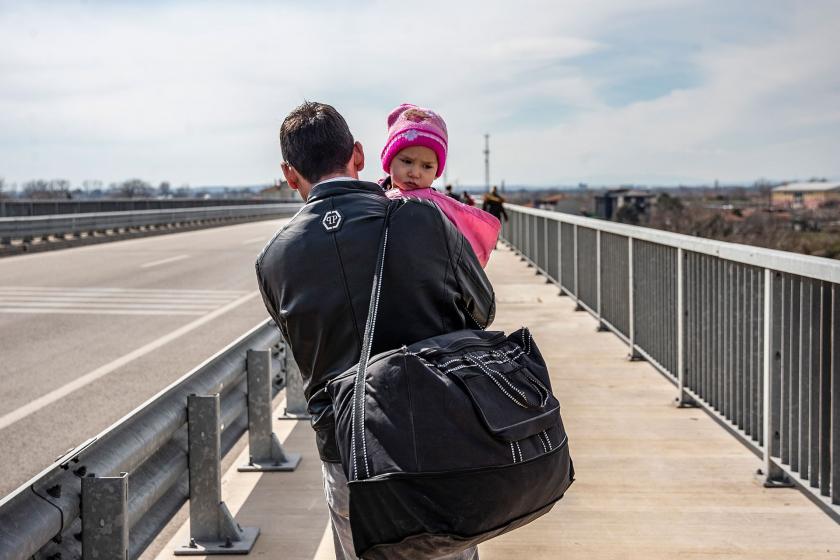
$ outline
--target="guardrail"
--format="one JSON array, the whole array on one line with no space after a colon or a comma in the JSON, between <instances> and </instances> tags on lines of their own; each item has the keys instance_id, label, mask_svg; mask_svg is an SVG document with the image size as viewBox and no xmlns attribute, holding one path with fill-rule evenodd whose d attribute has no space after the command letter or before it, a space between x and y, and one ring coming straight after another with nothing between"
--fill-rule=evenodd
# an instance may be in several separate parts
<instances>
[{"instance_id":1,"label":"guardrail","mask_svg":"<svg viewBox=\"0 0 840 560\"><path fill-rule=\"evenodd\" d=\"M701 406L764 461L765 486L795 485L836 520L840 521L840 340L840 261L722 242L549 211L506 205L510 221L503 223L502 237L522 256L599 321L599 329L609 329L629 345L631 359L645 358L677 386L677 404Z\"/></svg>"},{"instance_id":2,"label":"guardrail","mask_svg":"<svg viewBox=\"0 0 840 560\"><path fill-rule=\"evenodd\" d=\"M278 216L291 215L301 207L301 203L285 203L279 204L232 206L167 210L146 210L142 211L68 214L28 217L0 218L0 246L11 244L13 240L22 240L25 244L37 239L46 239L50 237L79 236L85 233L89 236L104 235L110 232L123 232L139 228L171 228L185 225L190 226L228 221L257 219Z\"/></svg>"},{"instance_id":3,"label":"guardrail","mask_svg":"<svg viewBox=\"0 0 840 560\"><path fill-rule=\"evenodd\" d=\"M59 214L114 212L131 212L144 210L167 209L176 209L221 206L233 206L263 204L275 204L279 202L295 202L291 200L283 201L277 199L207 198L175 198L167 199L145 198L105 198L100 199L65 200L57 199L0 199L0 217L20 217Z\"/></svg>"},{"instance_id":4,"label":"guardrail","mask_svg":"<svg viewBox=\"0 0 840 560\"><path fill-rule=\"evenodd\" d=\"M191 541L176 553L242 552L250 548L259 529L239 527L230 516L220 496L220 456L228 451L245 430L249 430L251 460L242 470L294 470L301 456L285 453L271 427L271 399L283 386L286 380L300 374L282 346L280 332L271 321L265 321L95 437L59 458L55 463L0 502L0 559L9 560L37 558L137 558L186 500L190 498Z\"/></svg>"}]
</instances>

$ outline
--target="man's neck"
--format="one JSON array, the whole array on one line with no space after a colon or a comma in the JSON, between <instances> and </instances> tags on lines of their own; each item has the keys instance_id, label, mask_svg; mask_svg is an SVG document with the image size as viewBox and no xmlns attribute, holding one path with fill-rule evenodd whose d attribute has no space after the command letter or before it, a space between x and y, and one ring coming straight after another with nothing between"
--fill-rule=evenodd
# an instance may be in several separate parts
<instances>
[{"instance_id":1,"label":"man's neck","mask_svg":"<svg viewBox=\"0 0 840 560\"><path fill-rule=\"evenodd\" d=\"M312 187L321 184L329 182L338 181L358 180L358 178L345 174L335 174L322 178L312 185Z\"/></svg>"},{"instance_id":2,"label":"man's neck","mask_svg":"<svg viewBox=\"0 0 840 560\"><path fill-rule=\"evenodd\" d=\"M338 173L330 174L323 177L314 182L303 185L298 189L304 200L308 200L310 194L313 188L321 184L331 182L339 181L358 180L358 178L350 175L345 172L340 172Z\"/></svg>"}]
</instances>

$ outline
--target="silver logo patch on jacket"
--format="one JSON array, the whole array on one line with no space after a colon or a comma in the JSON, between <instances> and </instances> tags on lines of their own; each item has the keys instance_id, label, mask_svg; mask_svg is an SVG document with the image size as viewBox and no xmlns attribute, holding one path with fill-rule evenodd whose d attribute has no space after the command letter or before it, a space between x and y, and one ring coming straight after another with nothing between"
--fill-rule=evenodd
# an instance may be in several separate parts
<instances>
[{"instance_id":1,"label":"silver logo patch on jacket","mask_svg":"<svg viewBox=\"0 0 840 560\"><path fill-rule=\"evenodd\" d=\"M337 210L332 210L327 212L322 220L322 224L327 231L334 231L340 228L343 218L342 214Z\"/></svg>"}]
</instances>

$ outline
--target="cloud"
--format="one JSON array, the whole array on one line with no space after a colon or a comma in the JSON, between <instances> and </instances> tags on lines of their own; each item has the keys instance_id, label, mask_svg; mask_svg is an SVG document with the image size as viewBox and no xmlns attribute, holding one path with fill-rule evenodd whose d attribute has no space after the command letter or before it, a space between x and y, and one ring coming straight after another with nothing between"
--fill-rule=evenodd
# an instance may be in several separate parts
<instances>
[{"instance_id":1,"label":"cloud","mask_svg":"<svg viewBox=\"0 0 840 560\"><path fill-rule=\"evenodd\" d=\"M331 102L343 113L368 152L368 179L380 176L377 156L385 135L384 115L404 100L435 108L447 119L450 132L449 178L468 184L483 183L483 133L490 132L493 180L541 185L587 181L746 180L760 176L840 175L839 162L828 152L838 134L838 54L832 44L839 13L834 3L745 2L732 9L697 0L665 1L578 0L565 2L429 2L425 7L387 2L332 3L50 3L0 3L0 175L14 182L37 177L118 180L131 176L196 184L244 184L266 182L279 175L278 127L285 113L306 98Z\"/></svg>"}]
</instances>

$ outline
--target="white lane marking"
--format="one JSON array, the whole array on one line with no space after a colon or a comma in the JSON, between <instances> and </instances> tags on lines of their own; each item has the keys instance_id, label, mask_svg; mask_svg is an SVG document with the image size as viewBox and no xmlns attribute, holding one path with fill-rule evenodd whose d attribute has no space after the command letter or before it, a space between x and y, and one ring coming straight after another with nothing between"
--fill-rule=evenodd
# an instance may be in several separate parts
<instances>
[{"instance_id":1,"label":"white lane marking","mask_svg":"<svg viewBox=\"0 0 840 560\"><path fill-rule=\"evenodd\" d=\"M92 296L26 295L10 295L0 294L0 303L19 303L23 305L44 302L66 302L83 304L88 303L106 303L110 304L133 303L143 304L143 303L171 305L217 306L232 300L232 296L221 299L211 299L181 298L169 297L165 298L145 297L102 297Z\"/></svg>"},{"instance_id":2,"label":"white lane marking","mask_svg":"<svg viewBox=\"0 0 840 560\"><path fill-rule=\"evenodd\" d=\"M204 311L189 311L169 310L163 311L159 310L101 309L75 308L50 308L46 309L30 308L0 308L0 313L11 314L86 314L109 315L172 315L199 316L204 314Z\"/></svg>"},{"instance_id":3,"label":"white lane marking","mask_svg":"<svg viewBox=\"0 0 840 560\"><path fill-rule=\"evenodd\" d=\"M249 292L238 290L197 290L134 288L88 287L64 287L52 286L32 287L10 286L0 286L0 292L18 293L19 292L36 292L40 293L57 292L64 293L72 291L87 293L110 293L129 294L133 293L144 294L174 294L179 296L186 295L243 295Z\"/></svg>"},{"instance_id":4,"label":"white lane marking","mask_svg":"<svg viewBox=\"0 0 840 560\"><path fill-rule=\"evenodd\" d=\"M11 305L22 308L26 307L31 308L60 308L77 307L93 309L101 308L105 309L109 308L114 309L159 309L211 311L216 308L219 304L183 303L139 302L126 303L114 302L92 301L88 302L78 301L52 301L30 302L4 302L0 298L0 308Z\"/></svg>"},{"instance_id":5,"label":"white lane marking","mask_svg":"<svg viewBox=\"0 0 840 560\"><path fill-rule=\"evenodd\" d=\"M251 244L262 242L263 243L267 242L269 238L268 238L264 236L259 236L261 237L256 237L245 240L241 242L242 245L246 245Z\"/></svg>"},{"instance_id":6,"label":"white lane marking","mask_svg":"<svg viewBox=\"0 0 840 560\"><path fill-rule=\"evenodd\" d=\"M32 300L41 301L45 300L56 301L67 299L115 301L120 300L143 301L170 301L209 302L224 303L244 294L245 293L218 296L189 294L131 294L82 292L69 292L65 293L53 292L30 293L24 292L13 293L0 291L0 298L11 300Z\"/></svg>"},{"instance_id":7,"label":"white lane marking","mask_svg":"<svg viewBox=\"0 0 840 560\"><path fill-rule=\"evenodd\" d=\"M209 313L127 354L93 370L70 382L0 417L0 430L1 430L53 403L81 388L111 373L121 367L149 353L211 321L229 311L238 307L259 295L259 291L253 291L216 310Z\"/></svg>"},{"instance_id":8,"label":"white lane marking","mask_svg":"<svg viewBox=\"0 0 840 560\"><path fill-rule=\"evenodd\" d=\"M148 268L182 260L189 258L189 254L185 254L156 261L148 262L140 266L140 268Z\"/></svg>"},{"instance_id":9,"label":"white lane marking","mask_svg":"<svg viewBox=\"0 0 840 560\"><path fill-rule=\"evenodd\" d=\"M170 290L162 291L136 291L92 288L88 289L62 288L54 287L44 290L32 290L16 288L5 289L0 286L0 310L14 310L5 312L23 313L29 308L34 313L45 313L44 309L74 309L83 314L91 314L98 310L109 311L114 314L119 311L124 311L129 315L136 314L136 310L147 310L159 315L168 310L174 312L189 311L199 315L213 310L249 292L245 291L214 293L175 293Z\"/></svg>"}]
</instances>

